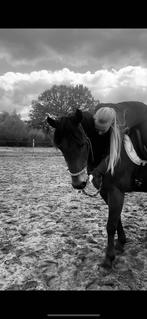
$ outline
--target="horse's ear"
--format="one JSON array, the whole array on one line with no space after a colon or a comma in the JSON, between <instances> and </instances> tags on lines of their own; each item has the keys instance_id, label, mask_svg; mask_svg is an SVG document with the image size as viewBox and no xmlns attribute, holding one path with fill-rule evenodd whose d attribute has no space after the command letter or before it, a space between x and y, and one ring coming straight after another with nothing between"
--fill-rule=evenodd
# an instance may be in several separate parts
<instances>
[{"instance_id":1,"label":"horse's ear","mask_svg":"<svg viewBox=\"0 0 147 319\"><path fill-rule=\"evenodd\" d=\"M58 120L53 116L48 113L47 114L46 119L45 119L50 126L54 128L58 127L57 126Z\"/></svg>"},{"instance_id":2,"label":"horse's ear","mask_svg":"<svg viewBox=\"0 0 147 319\"><path fill-rule=\"evenodd\" d=\"M76 109L75 116L75 120L76 124L78 124L82 121L83 115L82 111L80 109Z\"/></svg>"}]
</instances>

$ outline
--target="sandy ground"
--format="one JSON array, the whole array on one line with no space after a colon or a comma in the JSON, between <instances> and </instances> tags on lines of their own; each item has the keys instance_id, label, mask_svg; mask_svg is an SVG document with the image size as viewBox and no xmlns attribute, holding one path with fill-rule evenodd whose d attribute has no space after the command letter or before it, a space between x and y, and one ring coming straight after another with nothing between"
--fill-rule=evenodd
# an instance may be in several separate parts
<instances>
[{"instance_id":1,"label":"sandy ground","mask_svg":"<svg viewBox=\"0 0 147 319\"><path fill-rule=\"evenodd\" d=\"M44 149L36 148L34 154L32 148L0 148L0 290L147 290L147 284L147 193L136 193L126 194L122 217L123 223L128 241L123 254L116 257L112 270L105 270L100 265L104 257L107 239L106 228L108 213L107 207L99 195L95 198L88 197L72 188L70 178L63 157L53 148Z\"/></svg>"}]
</instances>

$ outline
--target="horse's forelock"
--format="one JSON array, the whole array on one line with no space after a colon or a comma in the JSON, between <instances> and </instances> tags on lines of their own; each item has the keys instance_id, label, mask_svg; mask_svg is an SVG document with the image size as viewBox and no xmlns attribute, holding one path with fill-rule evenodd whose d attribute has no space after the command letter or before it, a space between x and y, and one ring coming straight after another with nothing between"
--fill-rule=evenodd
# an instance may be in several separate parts
<instances>
[{"instance_id":1,"label":"horse's forelock","mask_svg":"<svg viewBox=\"0 0 147 319\"><path fill-rule=\"evenodd\" d=\"M82 136L81 131L79 124L76 123L74 113L73 115L72 113L67 116L61 117L59 121L58 120L58 125L55 131L54 138L54 142L57 147L61 142L63 138L69 139L71 141L76 139L76 141L79 140L80 142ZM83 112L83 117L81 123L85 131L86 130L88 134L90 130L92 132L94 129L94 123L92 115L88 112Z\"/></svg>"},{"instance_id":2,"label":"horse's forelock","mask_svg":"<svg viewBox=\"0 0 147 319\"><path fill-rule=\"evenodd\" d=\"M58 123L58 126L55 131L54 138L54 142L56 145L60 144L61 140L65 137L70 138L74 133L75 128L74 127L72 119L73 118L69 116L67 117L62 117Z\"/></svg>"}]
</instances>

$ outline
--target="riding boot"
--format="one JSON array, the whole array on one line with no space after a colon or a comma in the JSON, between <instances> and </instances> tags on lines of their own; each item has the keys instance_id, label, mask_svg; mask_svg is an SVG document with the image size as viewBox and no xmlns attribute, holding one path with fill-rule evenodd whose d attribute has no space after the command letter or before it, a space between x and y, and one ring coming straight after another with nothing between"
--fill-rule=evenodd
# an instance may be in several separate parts
<instances>
[{"instance_id":1,"label":"riding boot","mask_svg":"<svg viewBox=\"0 0 147 319\"><path fill-rule=\"evenodd\" d=\"M100 188L102 181L103 176L105 175L107 170L109 158L109 156L107 156L107 157L103 159L97 167L93 170L91 175L93 176L92 181L93 185L98 189Z\"/></svg>"}]
</instances>

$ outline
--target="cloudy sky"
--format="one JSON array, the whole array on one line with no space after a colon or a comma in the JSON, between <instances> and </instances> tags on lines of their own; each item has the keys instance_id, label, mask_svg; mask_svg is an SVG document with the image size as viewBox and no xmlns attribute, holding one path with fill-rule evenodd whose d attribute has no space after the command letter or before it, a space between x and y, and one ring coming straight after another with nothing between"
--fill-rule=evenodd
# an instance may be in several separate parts
<instances>
[{"instance_id":1,"label":"cloudy sky","mask_svg":"<svg viewBox=\"0 0 147 319\"><path fill-rule=\"evenodd\" d=\"M67 84L71 85L82 84L90 89L93 96L101 102L118 102L128 100L137 100L147 103L147 29L71 29L0 29L0 112L15 110L22 115L22 119L27 118L32 99L37 99L38 95L55 84Z\"/></svg>"}]
</instances>

